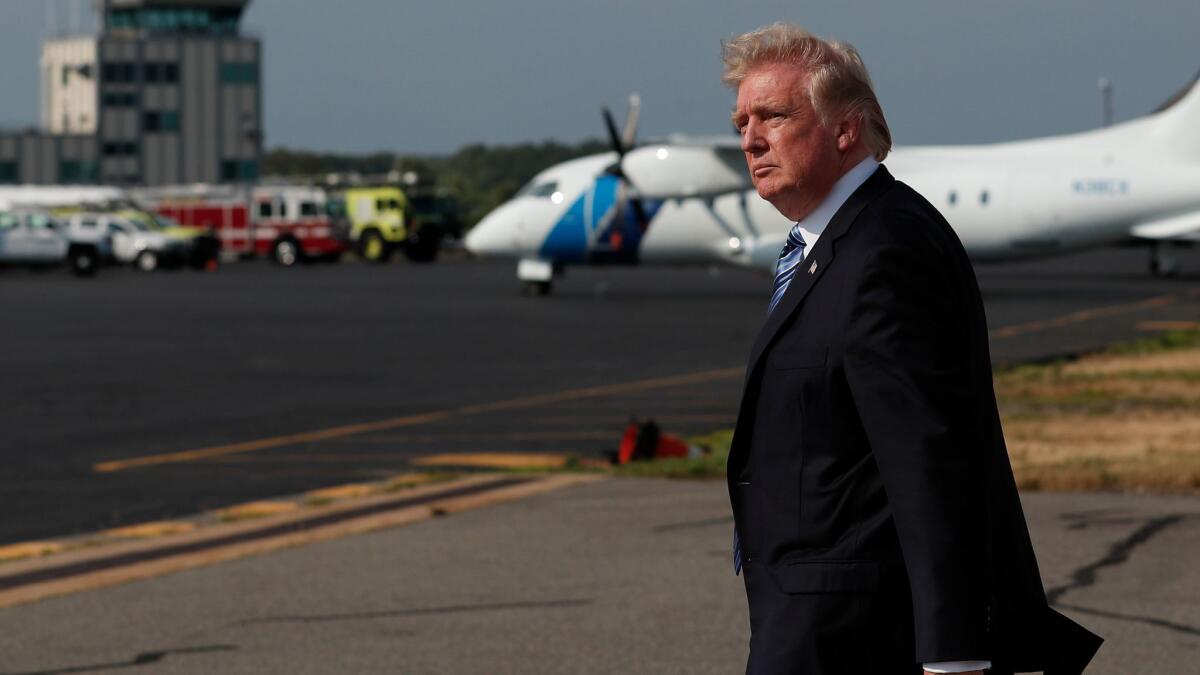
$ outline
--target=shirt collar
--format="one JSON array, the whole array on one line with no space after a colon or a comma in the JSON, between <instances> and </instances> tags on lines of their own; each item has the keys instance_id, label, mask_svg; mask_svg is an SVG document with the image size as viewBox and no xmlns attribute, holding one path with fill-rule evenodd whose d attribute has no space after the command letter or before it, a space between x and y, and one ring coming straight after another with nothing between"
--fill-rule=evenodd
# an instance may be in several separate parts
<instances>
[{"instance_id":1,"label":"shirt collar","mask_svg":"<svg viewBox=\"0 0 1200 675\"><path fill-rule=\"evenodd\" d=\"M806 241L810 244L815 243L815 238L821 234L837 212L855 190L859 188L875 171L880 164L874 157L868 156L841 177L835 184L825 199L807 216L798 223Z\"/></svg>"}]
</instances>

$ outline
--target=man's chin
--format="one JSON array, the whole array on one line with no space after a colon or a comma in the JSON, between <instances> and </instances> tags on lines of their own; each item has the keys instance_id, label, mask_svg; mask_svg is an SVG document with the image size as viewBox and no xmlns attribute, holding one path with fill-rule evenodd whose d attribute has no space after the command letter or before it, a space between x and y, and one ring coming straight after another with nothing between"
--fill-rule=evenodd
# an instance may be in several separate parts
<instances>
[{"instance_id":1,"label":"man's chin","mask_svg":"<svg viewBox=\"0 0 1200 675\"><path fill-rule=\"evenodd\" d=\"M786 210L785 196L778 190L765 189L760 187L757 191L758 195L765 201L769 203L778 211L786 216L787 212Z\"/></svg>"}]
</instances>

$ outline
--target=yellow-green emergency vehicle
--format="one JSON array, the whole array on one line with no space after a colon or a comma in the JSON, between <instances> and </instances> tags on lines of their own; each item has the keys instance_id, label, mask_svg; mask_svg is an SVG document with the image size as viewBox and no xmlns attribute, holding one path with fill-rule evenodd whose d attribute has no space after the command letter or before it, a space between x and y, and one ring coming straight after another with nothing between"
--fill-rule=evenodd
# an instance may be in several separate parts
<instances>
[{"instance_id":1,"label":"yellow-green emergency vehicle","mask_svg":"<svg viewBox=\"0 0 1200 675\"><path fill-rule=\"evenodd\" d=\"M406 245L409 237L408 225L409 203L404 193L399 187L358 187L346 189L343 194L344 206L350 225L350 239L357 253L362 259L373 262L386 262L396 249Z\"/></svg>"}]
</instances>

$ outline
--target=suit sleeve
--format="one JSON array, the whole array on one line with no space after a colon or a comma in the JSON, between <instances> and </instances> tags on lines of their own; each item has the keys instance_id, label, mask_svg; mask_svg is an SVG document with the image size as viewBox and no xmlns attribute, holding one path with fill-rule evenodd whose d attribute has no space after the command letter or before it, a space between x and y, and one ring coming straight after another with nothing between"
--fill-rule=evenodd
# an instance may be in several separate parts
<instances>
[{"instance_id":1,"label":"suit sleeve","mask_svg":"<svg viewBox=\"0 0 1200 675\"><path fill-rule=\"evenodd\" d=\"M912 592L918 662L988 659L984 537L987 529L978 433L973 430L967 331L962 328L966 312L958 305L971 295L960 292L966 280L955 279L951 260L944 260L931 243L913 236L907 241L889 243L868 256L854 291L846 338L845 373L850 392L886 490Z\"/></svg>"}]
</instances>

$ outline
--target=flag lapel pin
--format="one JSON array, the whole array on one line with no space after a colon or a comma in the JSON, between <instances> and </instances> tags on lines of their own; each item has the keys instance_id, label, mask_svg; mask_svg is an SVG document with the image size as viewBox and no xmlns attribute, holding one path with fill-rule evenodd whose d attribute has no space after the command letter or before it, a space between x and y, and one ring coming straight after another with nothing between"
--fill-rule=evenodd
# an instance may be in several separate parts
<instances>
[{"instance_id":1,"label":"flag lapel pin","mask_svg":"<svg viewBox=\"0 0 1200 675\"><path fill-rule=\"evenodd\" d=\"M811 275L815 274L816 271L818 267L818 265L816 261L815 260L807 272Z\"/></svg>"}]
</instances>

